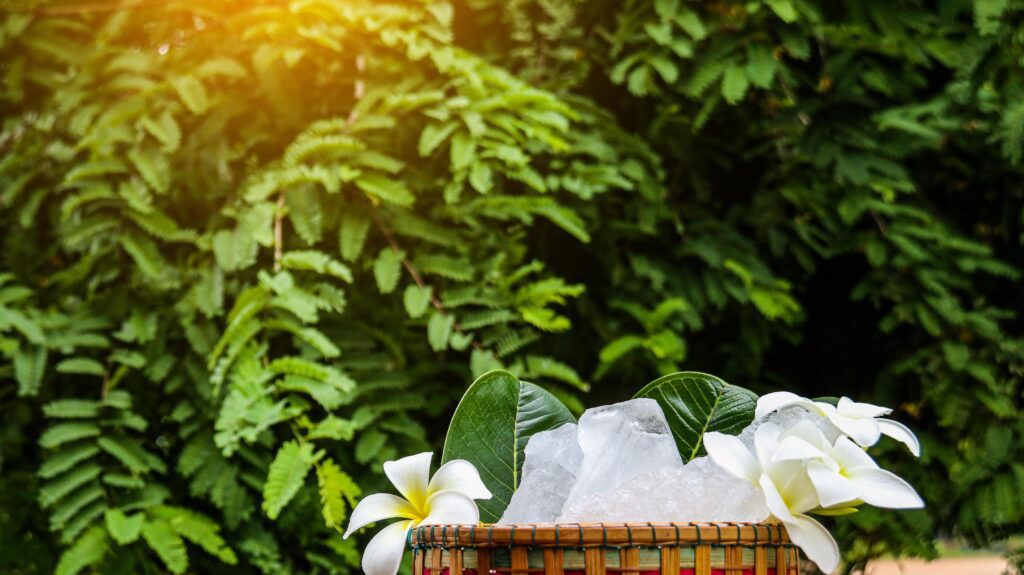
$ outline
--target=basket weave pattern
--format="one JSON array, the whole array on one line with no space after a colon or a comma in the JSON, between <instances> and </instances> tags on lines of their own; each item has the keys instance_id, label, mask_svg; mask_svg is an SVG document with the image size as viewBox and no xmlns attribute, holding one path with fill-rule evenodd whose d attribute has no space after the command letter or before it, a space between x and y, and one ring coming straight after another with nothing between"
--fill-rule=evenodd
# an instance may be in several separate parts
<instances>
[{"instance_id":1,"label":"basket weave pattern","mask_svg":"<svg viewBox=\"0 0 1024 575\"><path fill-rule=\"evenodd\" d=\"M777 524L713 523L637 523L514 525L437 525L416 527L410 534L410 544L413 550L413 575L606 575L610 573L621 575L798 575L800 557L782 526Z\"/></svg>"}]
</instances>

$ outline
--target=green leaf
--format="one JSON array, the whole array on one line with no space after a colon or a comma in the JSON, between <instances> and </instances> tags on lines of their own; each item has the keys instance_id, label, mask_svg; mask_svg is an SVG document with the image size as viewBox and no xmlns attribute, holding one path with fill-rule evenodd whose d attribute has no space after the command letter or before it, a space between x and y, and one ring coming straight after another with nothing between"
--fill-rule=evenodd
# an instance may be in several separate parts
<instances>
[{"instance_id":1,"label":"green leaf","mask_svg":"<svg viewBox=\"0 0 1024 575\"><path fill-rule=\"evenodd\" d=\"M470 171L469 180L472 187L478 192L482 194L486 194L491 190L493 183L492 169L489 164L479 161L473 164Z\"/></svg>"},{"instance_id":2,"label":"green leaf","mask_svg":"<svg viewBox=\"0 0 1024 575\"><path fill-rule=\"evenodd\" d=\"M118 460L132 471L138 473L143 473L151 470L154 462L162 467L162 461L145 450L136 440L118 435L100 437L97 442L100 448Z\"/></svg>"},{"instance_id":3,"label":"green leaf","mask_svg":"<svg viewBox=\"0 0 1024 575\"><path fill-rule=\"evenodd\" d=\"M98 563L103 557L107 550L108 539L103 529L98 526L93 526L83 534L62 554L54 571L55 575L76 575L85 569Z\"/></svg>"},{"instance_id":4,"label":"green leaf","mask_svg":"<svg viewBox=\"0 0 1024 575\"><path fill-rule=\"evenodd\" d=\"M396 289L401 273L401 269L404 253L388 247L382 249L374 263L373 270L378 287L381 293L390 293Z\"/></svg>"},{"instance_id":5,"label":"green leaf","mask_svg":"<svg viewBox=\"0 0 1024 575\"><path fill-rule=\"evenodd\" d=\"M418 145L418 151L421 156L428 156L442 144L452 133L459 125L454 122L447 122L443 124L431 124L426 126L423 130L420 137Z\"/></svg>"},{"instance_id":6,"label":"green leaf","mask_svg":"<svg viewBox=\"0 0 1024 575\"><path fill-rule=\"evenodd\" d=\"M346 500L351 506L361 494L361 490L352 478L347 474L331 459L327 459L319 465L317 472L322 508L322 514L327 526L342 531L344 522L347 517Z\"/></svg>"},{"instance_id":7,"label":"green leaf","mask_svg":"<svg viewBox=\"0 0 1024 575\"><path fill-rule=\"evenodd\" d=\"M607 344L599 353L599 360L603 363L614 363L630 352L642 347L644 343L644 338L636 335L627 335L618 338Z\"/></svg>"},{"instance_id":8,"label":"green leaf","mask_svg":"<svg viewBox=\"0 0 1024 575\"><path fill-rule=\"evenodd\" d=\"M56 369L57 373L86 375L103 376L105 372L104 366L99 362L93 359L81 357L79 358L70 358L63 360L57 364Z\"/></svg>"},{"instance_id":9,"label":"green leaf","mask_svg":"<svg viewBox=\"0 0 1024 575\"><path fill-rule=\"evenodd\" d=\"M240 227L233 230L220 230L213 237L214 254L218 265L225 271L233 271L247 268L256 262L259 246L254 238L244 229Z\"/></svg>"},{"instance_id":10,"label":"green leaf","mask_svg":"<svg viewBox=\"0 0 1024 575\"><path fill-rule=\"evenodd\" d=\"M369 217L355 210L350 209L346 211L342 219L339 235L339 247L342 258L350 262L355 261L362 252L368 233L371 221Z\"/></svg>"},{"instance_id":11,"label":"green leaf","mask_svg":"<svg viewBox=\"0 0 1024 575\"><path fill-rule=\"evenodd\" d=\"M39 393L47 362L47 352L45 348L40 346L30 346L26 348L19 348L14 354L14 370L18 385L18 396L33 396Z\"/></svg>"},{"instance_id":12,"label":"green leaf","mask_svg":"<svg viewBox=\"0 0 1024 575\"><path fill-rule=\"evenodd\" d=\"M462 171L469 167L474 161L476 152L476 144L474 139L466 132L459 131L452 139L450 150L450 156L451 168L453 172L457 172Z\"/></svg>"},{"instance_id":13,"label":"green leaf","mask_svg":"<svg viewBox=\"0 0 1024 575\"><path fill-rule=\"evenodd\" d=\"M442 351L447 348L449 339L454 325L454 316L438 311L431 316L428 325L428 340L433 351Z\"/></svg>"},{"instance_id":14,"label":"green leaf","mask_svg":"<svg viewBox=\"0 0 1024 575\"><path fill-rule=\"evenodd\" d=\"M169 152L173 152L178 149L181 141L181 130L170 111L166 110L158 117L147 116L141 119L141 126L161 143L164 151Z\"/></svg>"},{"instance_id":15,"label":"green leaf","mask_svg":"<svg viewBox=\"0 0 1024 575\"><path fill-rule=\"evenodd\" d=\"M46 430L39 439L39 446L46 448L51 448L80 439L98 436L100 433L100 427L94 423L74 422L58 424Z\"/></svg>"},{"instance_id":16,"label":"green leaf","mask_svg":"<svg viewBox=\"0 0 1024 575\"><path fill-rule=\"evenodd\" d=\"M154 146L143 146L130 150L127 155L143 180L156 192L162 194L168 192L171 182L171 170L170 163L165 155Z\"/></svg>"},{"instance_id":17,"label":"green leaf","mask_svg":"<svg viewBox=\"0 0 1024 575\"><path fill-rule=\"evenodd\" d=\"M185 572L188 567L188 559L183 541L179 534L164 520L158 519L149 521L142 527L142 535L147 544L153 549L171 572L177 575Z\"/></svg>"},{"instance_id":18,"label":"green leaf","mask_svg":"<svg viewBox=\"0 0 1024 575\"><path fill-rule=\"evenodd\" d=\"M730 104L735 104L742 100L748 89L749 83L746 71L742 66L735 64L728 67L725 71L722 83L721 93Z\"/></svg>"},{"instance_id":19,"label":"green leaf","mask_svg":"<svg viewBox=\"0 0 1024 575\"><path fill-rule=\"evenodd\" d=\"M747 49L747 62L746 71L751 83L760 88L769 88L777 70L778 64L770 47L766 45L758 43L751 43Z\"/></svg>"},{"instance_id":20,"label":"green leaf","mask_svg":"<svg viewBox=\"0 0 1024 575\"><path fill-rule=\"evenodd\" d=\"M209 96L203 83L195 77L190 75L186 75L172 79L171 82L185 106L194 114L201 114L207 110L210 104L209 100Z\"/></svg>"},{"instance_id":21,"label":"green leaf","mask_svg":"<svg viewBox=\"0 0 1024 575\"><path fill-rule=\"evenodd\" d=\"M67 419L80 418L92 418L97 416L102 405L100 401L96 400L67 399L53 401L47 404L43 408L44 415L49 418L63 418Z\"/></svg>"},{"instance_id":22,"label":"green leaf","mask_svg":"<svg viewBox=\"0 0 1024 575\"><path fill-rule=\"evenodd\" d=\"M356 430L356 426L352 421L340 418L334 415L329 415L319 422L308 432L308 439L330 439L347 441L352 439Z\"/></svg>"},{"instance_id":23,"label":"green leaf","mask_svg":"<svg viewBox=\"0 0 1024 575\"><path fill-rule=\"evenodd\" d=\"M418 318L425 313L430 304L432 296L432 288L429 286L420 287L414 284L409 284L405 290L403 298L404 304L407 312L411 318Z\"/></svg>"},{"instance_id":24,"label":"green leaf","mask_svg":"<svg viewBox=\"0 0 1024 575\"><path fill-rule=\"evenodd\" d=\"M731 385L714 376L697 372L680 372L664 376L646 385L634 397L648 397L656 400L663 409L684 462L704 454L703 441L704 432L715 431L735 435L753 420L757 395L747 389Z\"/></svg>"},{"instance_id":25,"label":"green leaf","mask_svg":"<svg viewBox=\"0 0 1024 575\"><path fill-rule=\"evenodd\" d=\"M782 20L787 23L791 23L796 21L798 15L794 6L791 0L765 0L767 4L776 15Z\"/></svg>"},{"instance_id":26,"label":"green leaf","mask_svg":"<svg viewBox=\"0 0 1024 575\"><path fill-rule=\"evenodd\" d=\"M959 371L963 370L967 365L970 358L970 351L968 347L962 343L950 342L947 341L942 344L943 352L946 360L953 369Z\"/></svg>"},{"instance_id":27,"label":"green leaf","mask_svg":"<svg viewBox=\"0 0 1024 575\"><path fill-rule=\"evenodd\" d=\"M168 506L159 506L154 513L168 522L171 528L183 538L197 545L226 564L233 565L237 563L237 558L234 552L226 543L220 533L220 526L214 521L206 516L188 509Z\"/></svg>"},{"instance_id":28,"label":"green leaf","mask_svg":"<svg viewBox=\"0 0 1024 575\"><path fill-rule=\"evenodd\" d=\"M345 265L324 253L317 250L298 250L284 253L281 262L281 266L286 269L311 271L332 276L352 284L353 278L351 270Z\"/></svg>"},{"instance_id":29,"label":"green leaf","mask_svg":"<svg viewBox=\"0 0 1024 575\"><path fill-rule=\"evenodd\" d=\"M386 445L388 438L386 434L377 429L370 429L362 434L355 448L355 456L357 461L364 464L374 459Z\"/></svg>"},{"instance_id":30,"label":"green leaf","mask_svg":"<svg viewBox=\"0 0 1024 575\"><path fill-rule=\"evenodd\" d=\"M306 477L315 461L313 444L307 443L300 443L292 439L281 446L270 466L267 479L263 489L263 502L262 507L270 519L277 519L281 512L303 485Z\"/></svg>"},{"instance_id":31,"label":"green leaf","mask_svg":"<svg viewBox=\"0 0 1024 575\"><path fill-rule=\"evenodd\" d=\"M356 179L355 183L360 189L374 198L400 206L405 207L412 205L415 198L404 182L378 174L370 173Z\"/></svg>"},{"instance_id":32,"label":"green leaf","mask_svg":"<svg viewBox=\"0 0 1024 575\"><path fill-rule=\"evenodd\" d=\"M479 501L482 522L496 522L505 510L520 479L525 447L530 437L539 432L553 429L567 423L574 423L575 419L566 407L547 391L531 383L523 382L508 372L492 371L481 376L469 387L455 411L447 435L442 458L443 462L459 459L464 459L474 464L479 471L482 479L493 495L492 499Z\"/></svg>"},{"instance_id":33,"label":"green leaf","mask_svg":"<svg viewBox=\"0 0 1024 575\"><path fill-rule=\"evenodd\" d=\"M141 532L144 522L144 516L140 513L129 516L119 509L108 509L105 513L105 522L108 531L113 539L120 545L127 545L137 540Z\"/></svg>"}]
</instances>

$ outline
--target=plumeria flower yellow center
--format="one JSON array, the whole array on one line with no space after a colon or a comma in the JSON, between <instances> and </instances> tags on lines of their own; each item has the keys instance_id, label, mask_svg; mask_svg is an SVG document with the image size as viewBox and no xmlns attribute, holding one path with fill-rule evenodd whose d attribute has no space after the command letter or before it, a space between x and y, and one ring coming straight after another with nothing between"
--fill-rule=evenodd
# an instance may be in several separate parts
<instances>
[{"instance_id":1,"label":"plumeria flower yellow center","mask_svg":"<svg viewBox=\"0 0 1024 575\"><path fill-rule=\"evenodd\" d=\"M804 420L785 430L773 423L765 422L755 431L753 452L737 437L715 432L706 433L704 443L709 455L720 467L760 488L769 511L779 521L786 525L790 537L825 573L834 570L839 562L838 546L828 531L808 514L836 515L853 512L857 506L865 503L888 508L921 508L925 504L911 486L895 475L880 468L866 452L844 435L831 444L815 423Z\"/></svg>"},{"instance_id":2,"label":"plumeria flower yellow center","mask_svg":"<svg viewBox=\"0 0 1024 575\"><path fill-rule=\"evenodd\" d=\"M852 508L864 503L883 508L907 509L924 507L924 502L908 483L891 472L881 469L869 455L845 436L840 436L832 445L820 430L811 422L803 421L786 430L781 436L782 452L803 452L807 461L807 474L817 493L821 507L826 511Z\"/></svg>"},{"instance_id":3,"label":"plumeria flower yellow center","mask_svg":"<svg viewBox=\"0 0 1024 575\"><path fill-rule=\"evenodd\" d=\"M886 435L904 444L916 456L920 456L920 444L913 432L904 425L896 421L881 417L891 413L891 409L870 404L856 402L846 397L840 398L835 406L825 402L819 402L804 398L790 392L783 391L766 394L758 399L755 417L762 418L775 411L790 406L795 405L826 418L840 431L862 447L869 447L877 443L881 435Z\"/></svg>"},{"instance_id":4,"label":"plumeria flower yellow center","mask_svg":"<svg viewBox=\"0 0 1024 575\"><path fill-rule=\"evenodd\" d=\"M479 512L474 499L489 499L491 494L482 481L476 468L466 460L453 460L441 466L431 478L429 473L433 453L426 452L384 463L384 472L402 497L390 494L374 494L363 498L353 511L344 538L368 524L385 519L398 518L402 520L386 527L373 537L363 553L362 566L366 575L396 575L402 558L409 530L418 525L437 524L478 524Z\"/></svg>"},{"instance_id":5,"label":"plumeria flower yellow center","mask_svg":"<svg viewBox=\"0 0 1024 575\"><path fill-rule=\"evenodd\" d=\"M780 440L782 428L770 423L764 423L755 432L753 454L738 437L715 432L705 434L704 443L709 455L720 467L760 488L765 498L765 502L772 515L786 526L789 536L823 572L832 572L839 564L839 548L833 537L821 524L806 514L821 506L806 470L805 459L818 456L817 450L791 442L783 444Z\"/></svg>"}]
</instances>

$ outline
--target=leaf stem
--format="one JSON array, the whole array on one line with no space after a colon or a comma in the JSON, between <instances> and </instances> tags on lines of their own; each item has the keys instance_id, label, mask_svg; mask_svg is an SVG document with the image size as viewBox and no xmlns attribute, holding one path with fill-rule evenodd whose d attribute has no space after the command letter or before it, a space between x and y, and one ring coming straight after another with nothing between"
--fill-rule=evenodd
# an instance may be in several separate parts
<instances>
[{"instance_id":1,"label":"leaf stem","mask_svg":"<svg viewBox=\"0 0 1024 575\"><path fill-rule=\"evenodd\" d=\"M425 289L429 286L423 279L420 273L413 263L405 256L405 252L389 229L384 224L375 208L372 208L371 216L375 224L382 233L392 249L400 256L403 265L420 289ZM432 289L430 300L434 308L443 315L451 315ZM470 336L457 320L452 323L455 331L464 336ZM473 338L470 343L476 351L486 351L480 342Z\"/></svg>"}]
</instances>

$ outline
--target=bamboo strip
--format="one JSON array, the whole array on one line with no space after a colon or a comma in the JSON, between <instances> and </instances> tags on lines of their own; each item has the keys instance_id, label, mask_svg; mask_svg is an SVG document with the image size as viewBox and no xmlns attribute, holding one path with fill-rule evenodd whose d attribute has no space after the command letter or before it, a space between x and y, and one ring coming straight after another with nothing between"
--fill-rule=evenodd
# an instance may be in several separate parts
<instances>
[{"instance_id":1,"label":"bamboo strip","mask_svg":"<svg viewBox=\"0 0 1024 575\"><path fill-rule=\"evenodd\" d=\"M789 571L787 569L787 550L783 547L776 547L776 575L789 575Z\"/></svg>"},{"instance_id":2,"label":"bamboo strip","mask_svg":"<svg viewBox=\"0 0 1024 575\"><path fill-rule=\"evenodd\" d=\"M491 571L491 551L487 548L477 548L477 575L490 575Z\"/></svg>"},{"instance_id":3,"label":"bamboo strip","mask_svg":"<svg viewBox=\"0 0 1024 575\"><path fill-rule=\"evenodd\" d=\"M710 545L703 544L696 547L695 552L695 575L711 575L711 549Z\"/></svg>"},{"instance_id":4,"label":"bamboo strip","mask_svg":"<svg viewBox=\"0 0 1024 575\"><path fill-rule=\"evenodd\" d=\"M739 546L734 545L725 548L725 571L726 575L742 575L743 558L742 556L743 548Z\"/></svg>"},{"instance_id":5,"label":"bamboo strip","mask_svg":"<svg viewBox=\"0 0 1024 575\"><path fill-rule=\"evenodd\" d=\"M443 549L439 548L434 548L430 550L429 567L431 571L431 575L440 575L443 568Z\"/></svg>"},{"instance_id":6,"label":"bamboo strip","mask_svg":"<svg viewBox=\"0 0 1024 575\"><path fill-rule=\"evenodd\" d=\"M449 551L449 575L462 575L463 571L463 552L461 548L454 548Z\"/></svg>"},{"instance_id":7,"label":"bamboo strip","mask_svg":"<svg viewBox=\"0 0 1024 575\"><path fill-rule=\"evenodd\" d=\"M661 559L660 570L662 575L677 575L680 571L680 554L678 546L665 546L661 548Z\"/></svg>"},{"instance_id":8,"label":"bamboo strip","mask_svg":"<svg viewBox=\"0 0 1024 575\"><path fill-rule=\"evenodd\" d=\"M767 548L763 546L757 546L754 550L754 558L755 575L768 575L768 557Z\"/></svg>"},{"instance_id":9,"label":"bamboo strip","mask_svg":"<svg viewBox=\"0 0 1024 575\"><path fill-rule=\"evenodd\" d=\"M603 548L587 548L584 555L585 561L585 575L606 575L605 552Z\"/></svg>"},{"instance_id":10,"label":"bamboo strip","mask_svg":"<svg viewBox=\"0 0 1024 575\"><path fill-rule=\"evenodd\" d=\"M424 562L426 553L425 550L414 549L413 560L413 575L424 575Z\"/></svg>"},{"instance_id":11,"label":"bamboo strip","mask_svg":"<svg viewBox=\"0 0 1024 575\"><path fill-rule=\"evenodd\" d=\"M563 563L564 561L562 549L555 549L549 548L544 550L544 568L545 575L563 575L564 571Z\"/></svg>"},{"instance_id":12,"label":"bamboo strip","mask_svg":"<svg viewBox=\"0 0 1024 575\"><path fill-rule=\"evenodd\" d=\"M639 554L639 549L635 548L624 548L620 550L620 573L623 575L639 575L639 567L640 563Z\"/></svg>"},{"instance_id":13,"label":"bamboo strip","mask_svg":"<svg viewBox=\"0 0 1024 575\"><path fill-rule=\"evenodd\" d=\"M530 571L529 566L528 548L524 546L515 546L511 548L511 575L528 575Z\"/></svg>"}]
</instances>

